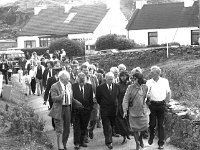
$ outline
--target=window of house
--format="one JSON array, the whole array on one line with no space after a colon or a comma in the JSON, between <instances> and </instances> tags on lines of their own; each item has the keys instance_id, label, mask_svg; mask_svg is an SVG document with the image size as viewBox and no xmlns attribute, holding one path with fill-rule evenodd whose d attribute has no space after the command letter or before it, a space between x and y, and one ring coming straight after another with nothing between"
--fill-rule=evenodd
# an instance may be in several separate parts
<instances>
[{"instance_id":1,"label":"window of house","mask_svg":"<svg viewBox=\"0 0 200 150\"><path fill-rule=\"evenodd\" d=\"M40 45L40 47L48 47L50 44L52 40L51 38L47 38L43 37L45 38L41 38L39 39Z\"/></svg>"},{"instance_id":2,"label":"window of house","mask_svg":"<svg viewBox=\"0 0 200 150\"><path fill-rule=\"evenodd\" d=\"M77 13L70 13L64 22L64 23L68 23L74 18Z\"/></svg>"},{"instance_id":3,"label":"window of house","mask_svg":"<svg viewBox=\"0 0 200 150\"><path fill-rule=\"evenodd\" d=\"M191 45L199 45L199 41L198 43L199 39L199 30L192 30L191 33Z\"/></svg>"},{"instance_id":4,"label":"window of house","mask_svg":"<svg viewBox=\"0 0 200 150\"><path fill-rule=\"evenodd\" d=\"M29 41L24 41L24 47L27 48L35 48L36 46L36 41L34 40L27 40Z\"/></svg>"},{"instance_id":5,"label":"window of house","mask_svg":"<svg viewBox=\"0 0 200 150\"><path fill-rule=\"evenodd\" d=\"M148 45L157 45L158 43L158 33L156 32L148 32Z\"/></svg>"}]
</instances>

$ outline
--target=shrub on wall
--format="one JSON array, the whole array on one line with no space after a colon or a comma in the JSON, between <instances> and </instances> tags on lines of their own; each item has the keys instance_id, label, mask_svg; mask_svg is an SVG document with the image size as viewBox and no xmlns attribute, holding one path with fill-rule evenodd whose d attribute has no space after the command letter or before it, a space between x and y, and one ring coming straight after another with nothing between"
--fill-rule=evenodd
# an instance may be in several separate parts
<instances>
[{"instance_id":1,"label":"shrub on wall","mask_svg":"<svg viewBox=\"0 0 200 150\"><path fill-rule=\"evenodd\" d=\"M135 44L136 43L132 40L127 39L122 36L121 36L114 34L107 34L109 35L105 35L98 38L95 44L96 46L96 50L114 49L122 50L134 48Z\"/></svg>"}]
</instances>

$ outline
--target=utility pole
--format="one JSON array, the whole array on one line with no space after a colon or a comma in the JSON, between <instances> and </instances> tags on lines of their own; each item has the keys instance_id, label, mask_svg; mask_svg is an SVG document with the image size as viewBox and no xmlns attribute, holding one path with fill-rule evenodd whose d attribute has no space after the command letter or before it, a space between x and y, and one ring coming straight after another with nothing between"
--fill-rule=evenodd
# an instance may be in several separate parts
<instances>
[{"instance_id":1,"label":"utility pole","mask_svg":"<svg viewBox=\"0 0 200 150\"><path fill-rule=\"evenodd\" d=\"M199 28L199 46L200 44L200 0L198 0L199 12L198 18Z\"/></svg>"}]
</instances>

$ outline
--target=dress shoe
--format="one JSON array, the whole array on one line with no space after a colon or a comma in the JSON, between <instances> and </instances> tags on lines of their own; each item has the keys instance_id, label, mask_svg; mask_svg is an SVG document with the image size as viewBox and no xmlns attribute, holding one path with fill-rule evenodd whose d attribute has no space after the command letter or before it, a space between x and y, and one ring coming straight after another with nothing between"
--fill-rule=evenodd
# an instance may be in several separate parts
<instances>
[{"instance_id":1,"label":"dress shoe","mask_svg":"<svg viewBox=\"0 0 200 150\"><path fill-rule=\"evenodd\" d=\"M123 136L123 140L121 144L123 144L127 143L127 139L126 136Z\"/></svg>"},{"instance_id":2,"label":"dress shoe","mask_svg":"<svg viewBox=\"0 0 200 150\"><path fill-rule=\"evenodd\" d=\"M111 144L107 144L108 149L113 149L112 142Z\"/></svg>"},{"instance_id":3,"label":"dress shoe","mask_svg":"<svg viewBox=\"0 0 200 150\"><path fill-rule=\"evenodd\" d=\"M93 132L89 132L89 135L90 139L93 139Z\"/></svg>"},{"instance_id":4,"label":"dress shoe","mask_svg":"<svg viewBox=\"0 0 200 150\"><path fill-rule=\"evenodd\" d=\"M159 145L158 149L164 149L164 146L163 145Z\"/></svg>"},{"instance_id":5,"label":"dress shoe","mask_svg":"<svg viewBox=\"0 0 200 150\"><path fill-rule=\"evenodd\" d=\"M75 144L74 149L76 150L80 149L80 148L79 144Z\"/></svg>"},{"instance_id":6,"label":"dress shoe","mask_svg":"<svg viewBox=\"0 0 200 150\"><path fill-rule=\"evenodd\" d=\"M89 146L85 143L83 143L79 146L83 147L87 147Z\"/></svg>"},{"instance_id":7,"label":"dress shoe","mask_svg":"<svg viewBox=\"0 0 200 150\"><path fill-rule=\"evenodd\" d=\"M67 150L67 148L68 147L64 146L64 150Z\"/></svg>"},{"instance_id":8,"label":"dress shoe","mask_svg":"<svg viewBox=\"0 0 200 150\"><path fill-rule=\"evenodd\" d=\"M112 136L115 137L120 137L120 135L115 133L113 133Z\"/></svg>"},{"instance_id":9,"label":"dress shoe","mask_svg":"<svg viewBox=\"0 0 200 150\"><path fill-rule=\"evenodd\" d=\"M153 143L153 139L149 139L148 142L149 145L152 145Z\"/></svg>"}]
</instances>

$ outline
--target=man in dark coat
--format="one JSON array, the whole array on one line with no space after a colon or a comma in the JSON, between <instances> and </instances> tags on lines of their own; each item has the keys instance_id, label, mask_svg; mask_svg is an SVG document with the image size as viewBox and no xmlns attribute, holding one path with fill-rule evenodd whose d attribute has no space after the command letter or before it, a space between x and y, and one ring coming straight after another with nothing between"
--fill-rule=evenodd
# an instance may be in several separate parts
<instances>
[{"instance_id":1,"label":"man in dark coat","mask_svg":"<svg viewBox=\"0 0 200 150\"><path fill-rule=\"evenodd\" d=\"M4 77L6 84L8 84L8 72L9 66L7 62L7 60L3 60L2 64L1 62L0 65L0 70L2 73Z\"/></svg>"},{"instance_id":2,"label":"man in dark coat","mask_svg":"<svg viewBox=\"0 0 200 150\"><path fill-rule=\"evenodd\" d=\"M112 124L115 124L117 112L118 105L119 89L118 85L114 83L113 84L114 75L112 72L108 72L106 75L106 83L102 84L101 85L97 87L96 93L96 97L97 101L100 106L100 112L102 120L104 136L105 136L105 143L108 148L111 149L113 148L112 143Z\"/></svg>"},{"instance_id":3,"label":"man in dark coat","mask_svg":"<svg viewBox=\"0 0 200 150\"><path fill-rule=\"evenodd\" d=\"M48 78L52 77L53 75L53 71L52 66L53 68L53 63L49 61L47 63L47 69L46 67L43 73L43 87L46 88Z\"/></svg>"},{"instance_id":4,"label":"man in dark coat","mask_svg":"<svg viewBox=\"0 0 200 150\"><path fill-rule=\"evenodd\" d=\"M74 141L75 149L79 149L81 147L79 146L86 147L87 147L87 145L84 140L85 135L86 137L87 131L87 126L89 122L90 116L93 106L93 92L92 85L84 82L86 77L84 73L79 73L78 76L77 83L75 83L72 85L73 95L74 99L78 100L84 107L83 109L75 111L74 116L74 124L73 122L74 128Z\"/></svg>"},{"instance_id":5,"label":"man in dark coat","mask_svg":"<svg viewBox=\"0 0 200 150\"><path fill-rule=\"evenodd\" d=\"M44 95L44 104L45 106L48 100L49 102L49 109L53 108L52 107L53 103L51 96L50 90L52 85L58 81L58 73L63 69L59 68L55 68L53 70L53 74L55 74L51 77L49 79L48 77L47 84ZM52 125L55 130L55 125L52 117Z\"/></svg>"}]
</instances>

